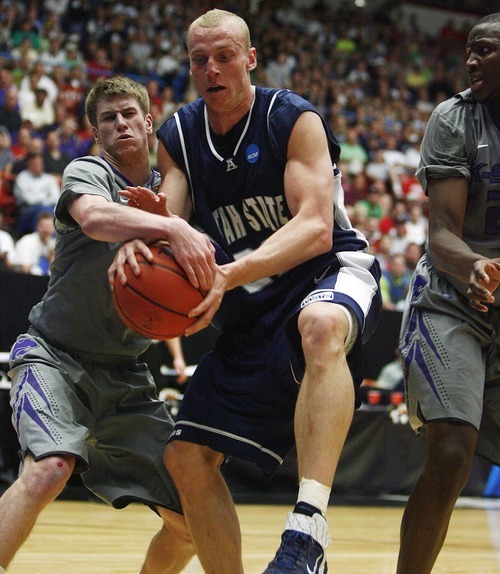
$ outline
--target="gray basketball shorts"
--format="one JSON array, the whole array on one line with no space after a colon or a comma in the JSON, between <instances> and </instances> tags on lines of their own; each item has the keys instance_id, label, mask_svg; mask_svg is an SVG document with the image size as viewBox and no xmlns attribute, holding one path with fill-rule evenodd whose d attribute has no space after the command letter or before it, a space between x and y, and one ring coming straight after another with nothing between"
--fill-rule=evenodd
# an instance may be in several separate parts
<instances>
[{"instance_id":1,"label":"gray basketball shorts","mask_svg":"<svg viewBox=\"0 0 500 574\"><path fill-rule=\"evenodd\" d=\"M163 402L158 400L153 379L146 365L132 360L120 364L106 365L75 357L51 345L40 337L24 334L18 338L11 351L11 404L13 411L13 424L18 434L22 457L29 453L36 461L52 455L74 456L76 460L75 472L80 472L84 483L95 495L117 508L122 508L131 502L137 501L152 506L161 506L182 513L181 506L177 492L163 462L164 447L173 427L173 422Z\"/></svg>"},{"instance_id":2,"label":"gray basketball shorts","mask_svg":"<svg viewBox=\"0 0 500 574\"><path fill-rule=\"evenodd\" d=\"M500 463L500 352L500 307L493 308L487 313L481 313L471 308L466 297L461 294L431 267L424 258L420 261L413 278L402 322L400 348L404 364L405 387L409 418L413 429L420 435L426 423L438 421L458 421L470 424L479 431L477 453L496 463Z\"/></svg>"}]
</instances>

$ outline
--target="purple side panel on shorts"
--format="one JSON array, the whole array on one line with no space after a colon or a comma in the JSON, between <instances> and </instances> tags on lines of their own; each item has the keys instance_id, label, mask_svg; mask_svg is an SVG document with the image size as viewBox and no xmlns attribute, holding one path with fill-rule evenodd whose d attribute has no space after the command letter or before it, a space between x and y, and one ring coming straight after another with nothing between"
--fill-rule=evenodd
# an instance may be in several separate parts
<instances>
[{"instance_id":1,"label":"purple side panel on shorts","mask_svg":"<svg viewBox=\"0 0 500 574\"><path fill-rule=\"evenodd\" d=\"M55 442L56 442L51 433L37 412L30 400L27 392L22 397L20 406L17 411L16 423L16 427L19 428L19 421L20 417L23 412L28 416ZM28 385L42 398L52 412L51 405L39 383L38 379L29 366L23 374L23 377L19 385L18 396L25 385Z\"/></svg>"},{"instance_id":2,"label":"purple side panel on shorts","mask_svg":"<svg viewBox=\"0 0 500 574\"><path fill-rule=\"evenodd\" d=\"M11 361L14 361L22 357L25 353L38 346L37 342L30 338L21 338L13 345L11 352Z\"/></svg>"},{"instance_id":3,"label":"purple side panel on shorts","mask_svg":"<svg viewBox=\"0 0 500 574\"><path fill-rule=\"evenodd\" d=\"M414 339L412 343L409 345L409 349L405 359L405 369L408 374L411 363L415 362L423 374L433 392L438 400L442 404L441 398L428 368L420 347L418 344L418 339ZM444 365L441 357L424 322L423 313L416 309L412 309L409 325L409 334L418 329L420 336L426 340L430 348L433 352L436 358Z\"/></svg>"}]
</instances>

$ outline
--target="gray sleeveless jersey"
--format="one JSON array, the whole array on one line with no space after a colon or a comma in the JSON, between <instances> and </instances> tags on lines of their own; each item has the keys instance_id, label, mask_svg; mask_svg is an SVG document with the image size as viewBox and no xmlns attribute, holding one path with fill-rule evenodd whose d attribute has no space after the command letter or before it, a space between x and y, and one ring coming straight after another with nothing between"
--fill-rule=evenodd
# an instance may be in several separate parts
<instances>
[{"instance_id":1,"label":"gray sleeveless jersey","mask_svg":"<svg viewBox=\"0 0 500 574\"><path fill-rule=\"evenodd\" d=\"M64 172L61 196L56 207L55 218L57 237L55 254L48 289L41 302L34 306L29 316L30 323L51 343L65 350L94 355L98 359L100 355L105 360L113 357L135 357L147 348L150 341L126 328L115 312L107 277L107 271L113 259L119 244L93 240L82 232L81 228L70 216L67 209L68 202L76 195L86 194L99 195L111 202L126 203L117 193L131 183L110 168L109 164L99 157L88 156L72 161ZM156 190L160 181L159 173L153 171L149 187Z\"/></svg>"},{"instance_id":2,"label":"gray sleeveless jersey","mask_svg":"<svg viewBox=\"0 0 500 574\"><path fill-rule=\"evenodd\" d=\"M417 171L417 176L423 187L427 191L428 179L433 178L466 177L469 186L467 203L463 229L463 239L473 251L490 258L500 258L500 129L491 117L487 104L475 103L472 93L469 89L443 102L436 107L429 120L422 143L420 164ZM447 274L443 274L461 293L465 294L468 286ZM498 297L496 305L500 304Z\"/></svg>"}]
</instances>

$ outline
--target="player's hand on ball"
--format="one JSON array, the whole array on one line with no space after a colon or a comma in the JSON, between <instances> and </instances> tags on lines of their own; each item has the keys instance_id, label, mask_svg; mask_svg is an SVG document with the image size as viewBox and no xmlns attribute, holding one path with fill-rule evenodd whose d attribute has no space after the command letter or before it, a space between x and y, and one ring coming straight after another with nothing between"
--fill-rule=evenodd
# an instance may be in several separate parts
<instances>
[{"instance_id":1,"label":"player's hand on ball","mask_svg":"<svg viewBox=\"0 0 500 574\"><path fill-rule=\"evenodd\" d=\"M140 267L137 261L136 253L140 253L144 256L146 260L151 261L152 257L152 254L147 244L142 239L135 239L123 244L117 252L113 261L108 270L108 281L112 290L114 290L115 278L116 276L120 283L125 284L127 280L125 270L125 266L128 262L133 273L136 275L140 275Z\"/></svg>"},{"instance_id":2,"label":"player's hand on ball","mask_svg":"<svg viewBox=\"0 0 500 574\"><path fill-rule=\"evenodd\" d=\"M150 189L138 186L139 187L128 186L126 189L119 192L120 196L126 198L128 206L140 209L147 212L168 217L167 199L164 193L160 193L156 194Z\"/></svg>"},{"instance_id":3,"label":"player's hand on ball","mask_svg":"<svg viewBox=\"0 0 500 574\"><path fill-rule=\"evenodd\" d=\"M500 259L487 259L475 261L469 279L469 285L467 293L470 306L479 311L484 312L488 311L488 305L495 302L495 298L493 294L497 289L500 283Z\"/></svg>"}]
</instances>

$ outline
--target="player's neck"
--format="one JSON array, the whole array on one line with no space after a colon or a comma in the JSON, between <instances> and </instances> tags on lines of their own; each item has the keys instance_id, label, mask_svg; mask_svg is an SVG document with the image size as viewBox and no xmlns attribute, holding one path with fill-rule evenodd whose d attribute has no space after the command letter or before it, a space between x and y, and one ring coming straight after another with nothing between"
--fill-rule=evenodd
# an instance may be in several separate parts
<instances>
[{"instance_id":1,"label":"player's neck","mask_svg":"<svg viewBox=\"0 0 500 574\"><path fill-rule=\"evenodd\" d=\"M149 160L144 162L138 162L122 163L114 162L109 158L106 159L114 171L118 173L126 179L129 184L133 186L143 186L147 185L151 178L152 170Z\"/></svg>"},{"instance_id":2,"label":"player's neck","mask_svg":"<svg viewBox=\"0 0 500 574\"><path fill-rule=\"evenodd\" d=\"M250 110L254 101L255 95L255 87L251 85L249 90L245 97L240 101L237 107L228 112L221 112L207 106L207 113L210 126L214 133L218 135L224 135L234 127Z\"/></svg>"}]
</instances>

